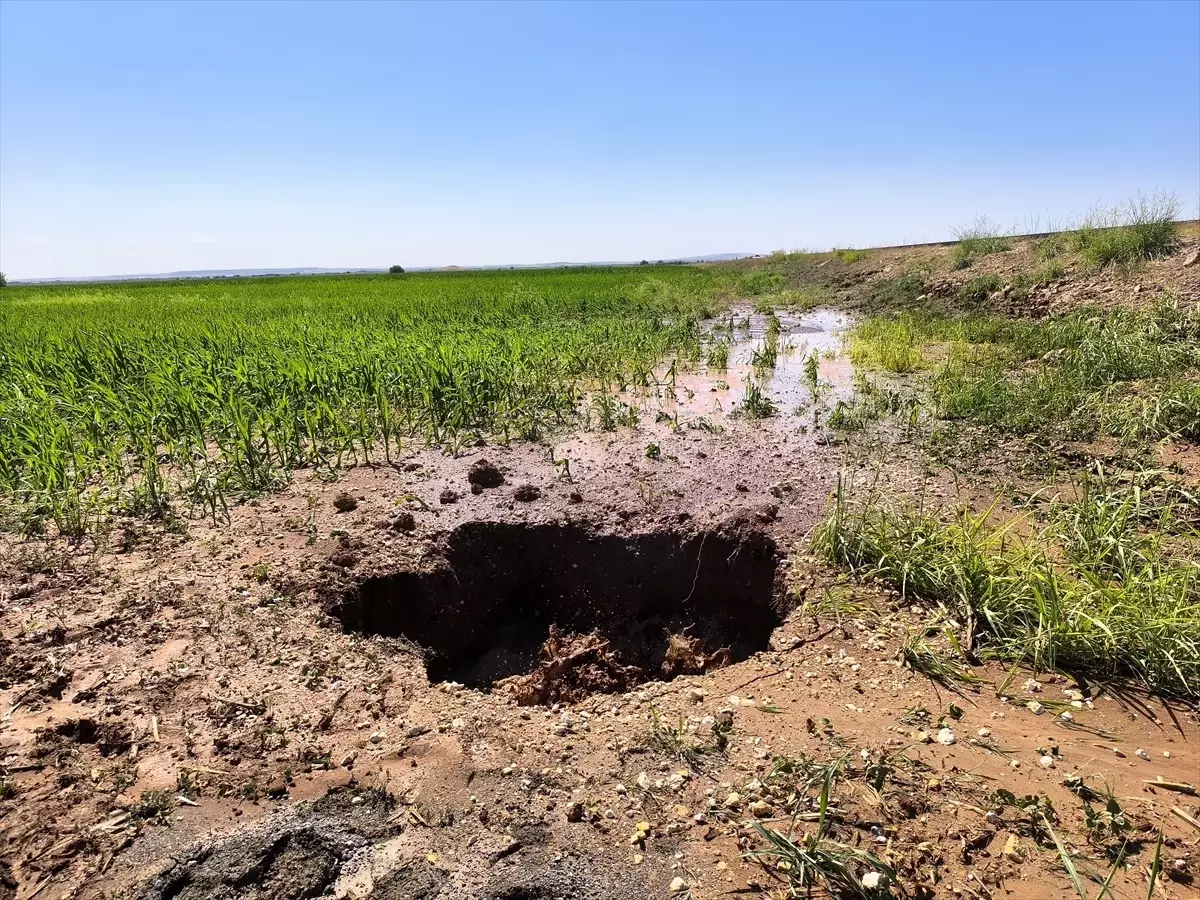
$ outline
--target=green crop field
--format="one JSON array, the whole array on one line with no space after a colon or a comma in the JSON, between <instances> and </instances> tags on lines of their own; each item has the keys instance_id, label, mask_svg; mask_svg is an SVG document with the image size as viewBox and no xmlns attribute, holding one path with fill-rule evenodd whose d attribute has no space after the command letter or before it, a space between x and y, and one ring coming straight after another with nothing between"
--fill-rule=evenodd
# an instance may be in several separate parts
<instances>
[{"instance_id":1,"label":"green crop field","mask_svg":"<svg viewBox=\"0 0 1200 900\"><path fill-rule=\"evenodd\" d=\"M34 531L51 519L64 534L83 534L113 512L158 513L175 506L220 517L228 502L278 486L297 467L335 468L346 463L390 459L406 442L455 446L471 440L534 437L577 420L587 390L647 381L666 354L699 354L698 319L709 314L728 277L721 270L679 266L629 268L439 273L386 276L306 277L7 287L0 299L0 489L9 526Z\"/></svg>"}]
</instances>

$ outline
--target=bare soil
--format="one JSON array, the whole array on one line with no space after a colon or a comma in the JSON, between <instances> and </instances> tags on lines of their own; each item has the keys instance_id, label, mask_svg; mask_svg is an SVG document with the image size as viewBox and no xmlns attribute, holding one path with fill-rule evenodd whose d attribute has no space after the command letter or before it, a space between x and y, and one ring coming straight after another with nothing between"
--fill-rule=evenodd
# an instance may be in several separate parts
<instances>
[{"instance_id":1,"label":"bare soil","mask_svg":"<svg viewBox=\"0 0 1200 900\"><path fill-rule=\"evenodd\" d=\"M132 520L103 543L4 538L0 546L0 767L12 789L0 802L0 898L92 897L187 898L604 898L788 896L781 872L746 855L764 845L753 824L799 835L815 829L814 791L795 793L797 774L779 771L779 759L839 762L830 835L889 861L906 896L1049 898L1074 894L1039 812L1004 803L998 791L1048 798L1061 836L1084 874L1107 874L1106 841L1088 839L1079 786L1115 794L1131 824L1127 860L1111 886L1115 897L1145 897L1159 829L1163 836L1158 898L1200 897L1200 799L1178 787L1200 783L1197 711L1147 696L1134 686L1077 683L1061 675L975 666L976 683L952 690L900 665L899 650L908 630L927 627L932 612L847 580L806 555L806 542L841 474L858 475L939 502L989 500L1023 446L1000 445L968 474L929 461L919 439L881 425L847 443L798 425L792 412L757 423L730 416L738 391L701 372L638 400L669 415L612 433L578 432L551 443L475 447L456 457L420 448L394 465L348 469L335 482L302 470L285 490L235 508L228 526L194 521L184 534ZM1133 276L1074 276L1023 311L1035 315L1079 302L1138 303L1165 286L1200 300L1199 268L1182 263L1200 242L1190 231L1184 251ZM944 247L877 252L838 276L847 293L928 255L940 266ZM803 602L835 596L846 612L812 618ZM973 266L1026 266L1024 245ZM1187 472L1197 450L1175 444L1163 456ZM831 381L849 371L836 358L821 364ZM674 412L714 428L672 428Z\"/></svg>"}]
</instances>

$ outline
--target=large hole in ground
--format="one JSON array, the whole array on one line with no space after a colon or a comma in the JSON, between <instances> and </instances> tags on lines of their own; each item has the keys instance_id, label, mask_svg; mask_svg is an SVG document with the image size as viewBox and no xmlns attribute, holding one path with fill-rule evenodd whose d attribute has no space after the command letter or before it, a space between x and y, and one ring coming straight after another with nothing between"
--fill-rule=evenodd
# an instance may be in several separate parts
<instances>
[{"instance_id":1,"label":"large hole in ground","mask_svg":"<svg viewBox=\"0 0 1200 900\"><path fill-rule=\"evenodd\" d=\"M692 673L745 659L766 646L784 611L776 587L777 545L760 531L686 533L667 531L621 536L596 533L582 525L557 523L536 525L480 522L461 525L449 534L443 558L427 571L394 573L366 579L330 610L347 630L407 639L426 649L427 674L431 681L455 681L480 689L501 683L526 704L576 700L590 693L624 691L643 681Z\"/></svg>"}]
</instances>

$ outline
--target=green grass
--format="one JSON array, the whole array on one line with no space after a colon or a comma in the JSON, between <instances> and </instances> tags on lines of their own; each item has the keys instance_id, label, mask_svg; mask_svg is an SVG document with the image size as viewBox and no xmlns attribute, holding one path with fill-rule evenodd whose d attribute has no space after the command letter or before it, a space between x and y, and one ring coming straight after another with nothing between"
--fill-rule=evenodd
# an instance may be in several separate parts
<instances>
[{"instance_id":1,"label":"green grass","mask_svg":"<svg viewBox=\"0 0 1200 900\"><path fill-rule=\"evenodd\" d=\"M1056 319L1035 322L1013 320L982 314L954 317L922 310L867 318L853 328L849 336L850 357L858 366L901 374L930 369L930 403L935 414L944 419L963 420L1018 434L1042 433L1069 439L1089 439L1100 433L1128 441L1178 437L1200 440L1200 310L1167 300L1149 311L1083 309Z\"/></svg>"},{"instance_id":2,"label":"green grass","mask_svg":"<svg viewBox=\"0 0 1200 900\"><path fill-rule=\"evenodd\" d=\"M744 858L771 864L770 873L786 881L789 890L788 897L819 896L813 892L816 887L822 895L850 900L869 900L892 897L891 889L898 886L897 873L889 864L872 852L844 844L829 836L831 795L838 768L831 766L825 768L819 800L819 818L814 832L796 835L791 828L786 832L770 829L757 822L753 826L763 846L744 852ZM869 888L862 884L863 876L869 872L877 873L879 887Z\"/></svg>"},{"instance_id":3,"label":"green grass","mask_svg":"<svg viewBox=\"0 0 1200 900\"><path fill-rule=\"evenodd\" d=\"M979 217L972 223L954 230L957 241L951 256L951 266L954 271L969 267L975 260L984 256L1011 250L1011 242L987 217Z\"/></svg>"},{"instance_id":4,"label":"green grass","mask_svg":"<svg viewBox=\"0 0 1200 900\"><path fill-rule=\"evenodd\" d=\"M734 414L750 419L760 419L772 417L777 414L778 408L774 401L765 393L760 384L748 375L743 380L744 393L742 399L736 408Z\"/></svg>"},{"instance_id":5,"label":"green grass","mask_svg":"<svg viewBox=\"0 0 1200 900\"><path fill-rule=\"evenodd\" d=\"M864 250L848 249L836 249L832 251L834 257L843 263L849 264L866 259L869 255L868 251Z\"/></svg>"},{"instance_id":6,"label":"green grass","mask_svg":"<svg viewBox=\"0 0 1200 900\"><path fill-rule=\"evenodd\" d=\"M997 275L985 275L971 278L960 285L956 293L956 298L963 304L980 304L987 300L992 293L1001 289L1004 285L1004 280Z\"/></svg>"},{"instance_id":7,"label":"green grass","mask_svg":"<svg viewBox=\"0 0 1200 900\"><path fill-rule=\"evenodd\" d=\"M1151 312L1082 310L1044 323L1008 323L995 329L990 342L962 341L951 347L950 358L933 377L932 390L936 413L943 418L968 420L1014 433L1046 432L1077 440L1103 434L1133 440L1173 437L1200 439L1200 312L1165 303ZM940 337L927 328L926 336Z\"/></svg>"},{"instance_id":8,"label":"green grass","mask_svg":"<svg viewBox=\"0 0 1200 900\"><path fill-rule=\"evenodd\" d=\"M532 438L578 421L589 400L614 388L651 382L654 368L669 353L688 361L701 355L698 319L711 313L731 278L719 268L663 267L252 279L6 287L0 310L0 496L8 524L32 530L52 519L63 533L76 534L103 527L113 514L223 513L227 503L278 487L299 466L332 471L348 463L386 462L412 444L456 447L478 439Z\"/></svg>"},{"instance_id":9,"label":"green grass","mask_svg":"<svg viewBox=\"0 0 1200 900\"><path fill-rule=\"evenodd\" d=\"M730 344L724 341L716 341L708 347L705 358L706 366L709 371L725 371L728 367Z\"/></svg>"},{"instance_id":10,"label":"green grass","mask_svg":"<svg viewBox=\"0 0 1200 900\"><path fill-rule=\"evenodd\" d=\"M852 362L861 367L881 370L898 374L914 372L924 368L927 362L921 348L924 342L922 330L917 317L911 314L900 314L893 316L869 318L853 328L849 336L849 351Z\"/></svg>"},{"instance_id":11,"label":"green grass","mask_svg":"<svg viewBox=\"0 0 1200 900\"><path fill-rule=\"evenodd\" d=\"M917 301L920 296L926 292L927 287L925 278L920 273L908 273L875 282L870 288L869 299L873 306L895 307L909 305Z\"/></svg>"},{"instance_id":12,"label":"green grass","mask_svg":"<svg viewBox=\"0 0 1200 900\"><path fill-rule=\"evenodd\" d=\"M1153 504L1134 486L1102 479L1052 503L1044 520L994 525L989 510L979 515L966 510L932 511L876 498L854 504L841 488L814 540L816 549L830 560L924 602L944 604L959 616L974 619L982 652L997 658L1097 677L1134 675L1153 689L1191 699L1200 697L1200 538L1184 521L1173 499Z\"/></svg>"},{"instance_id":13,"label":"green grass","mask_svg":"<svg viewBox=\"0 0 1200 900\"><path fill-rule=\"evenodd\" d=\"M784 282L784 275L775 272L755 271L742 276L736 283L736 290L740 295L748 297L756 297L761 295L775 293L782 289Z\"/></svg>"},{"instance_id":14,"label":"green grass","mask_svg":"<svg viewBox=\"0 0 1200 900\"><path fill-rule=\"evenodd\" d=\"M1175 195L1156 193L1135 198L1112 208L1094 211L1080 228L1069 235L1069 240L1082 259L1095 269L1110 266L1125 268L1136 266L1144 261L1170 255L1180 246L1177 220L1180 209L1179 200Z\"/></svg>"}]
</instances>

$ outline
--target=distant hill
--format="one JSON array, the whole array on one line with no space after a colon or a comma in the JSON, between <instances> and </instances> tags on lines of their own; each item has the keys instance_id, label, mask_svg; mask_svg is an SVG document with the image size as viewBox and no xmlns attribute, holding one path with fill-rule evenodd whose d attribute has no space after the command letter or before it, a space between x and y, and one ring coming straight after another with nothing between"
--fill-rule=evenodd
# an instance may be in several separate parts
<instances>
[{"instance_id":1,"label":"distant hill","mask_svg":"<svg viewBox=\"0 0 1200 900\"><path fill-rule=\"evenodd\" d=\"M383 274L387 268L355 268L299 267L295 268L255 268L200 270L187 270L159 273L93 276L49 277L10 280L9 284L74 283L107 282L150 280L196 279L338 274ZM564 262L479 266L409 267L407 271L412 272L558 268L588 266L638 266L638 261L608 261ZM751 253L725 253L661 260L649 260L653 263L691 263L724 261L749 257Z\"/></svg>"}]
</instances>

